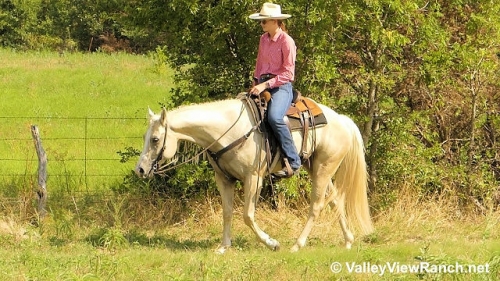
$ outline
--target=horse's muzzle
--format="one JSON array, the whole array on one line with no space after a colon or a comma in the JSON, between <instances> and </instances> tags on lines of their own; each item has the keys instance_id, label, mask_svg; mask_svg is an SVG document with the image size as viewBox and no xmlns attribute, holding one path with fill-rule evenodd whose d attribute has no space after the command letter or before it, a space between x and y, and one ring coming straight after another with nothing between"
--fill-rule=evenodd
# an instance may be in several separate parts
<instances>
[{"instance_id":1,"label":"horse's muzzle","mask_svg":"<svg viewBox=\"0 0 500 281\"><path fill-rule=\"evenodd\" d=\"M143 178L147 178L149 175L149 173L146 173L146 172L142 167L138 166L134 171L138 177Z\"/></svg>"}]
</instances>

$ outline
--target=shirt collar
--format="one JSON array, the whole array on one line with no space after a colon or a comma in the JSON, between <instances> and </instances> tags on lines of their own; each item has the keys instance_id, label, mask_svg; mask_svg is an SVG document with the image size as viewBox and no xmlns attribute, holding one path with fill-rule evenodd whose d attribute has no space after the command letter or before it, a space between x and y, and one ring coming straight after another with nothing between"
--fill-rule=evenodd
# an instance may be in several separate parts
<instances>
[{"instance_id":1,"label":"shirt collar","mask_svg":"<svg viewBox=\"0 0 500 281\"><path fill-rule=\"evenodd\" d=\"M283 31L280 27L276 33L273 38L270 38L270 36L268 36L269 40L271 40L275 42L277 41L280 36L283 32ZM268 34L270 35L269 32Z\"/></svg>"}]
</instances>

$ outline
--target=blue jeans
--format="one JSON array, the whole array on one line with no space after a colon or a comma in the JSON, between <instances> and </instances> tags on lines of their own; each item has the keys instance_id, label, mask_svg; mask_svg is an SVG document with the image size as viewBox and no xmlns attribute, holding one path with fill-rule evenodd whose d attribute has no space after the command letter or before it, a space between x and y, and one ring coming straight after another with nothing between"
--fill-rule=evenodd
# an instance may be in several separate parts
<instances>
[{"instance_id":1,"label":"blue jeans","mask_svg":"<svg viewBox=\"0 0 500 281\"><path fill-rule=\"evenodd\" d=\"M293 98L292 87L292 83L287 83L277 88L275 88L268 90L271 94L271 99L268 104L267 116L268 122L280 144L282 153L287 158L292 169L298 169L301 165L301 161L294 143L289 129L284 120L284 117L291 104Z\"/></svg>"}]
</instances>

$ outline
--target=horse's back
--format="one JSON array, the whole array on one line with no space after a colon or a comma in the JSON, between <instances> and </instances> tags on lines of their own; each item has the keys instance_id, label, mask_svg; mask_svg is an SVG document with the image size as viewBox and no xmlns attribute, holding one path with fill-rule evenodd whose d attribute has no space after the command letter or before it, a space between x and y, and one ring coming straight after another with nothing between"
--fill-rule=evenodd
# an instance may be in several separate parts
<instances>
[{"instance_id":1,"label":"horse's back","mask_svg":"<svg viewBox=\"0 0 500 281\"><path fill-rule=\"evenodd\" d=\"M346 149L350 147L352 139L357 137L353 134L357 133L353 129L357 130L357 127L353 120L347 116L338 113L326 105L319 104L327 121L327 124L317 129L317 136L319 143L318 149L323 149L325 153L331 153Z\"/></svg>"}]
</instances>

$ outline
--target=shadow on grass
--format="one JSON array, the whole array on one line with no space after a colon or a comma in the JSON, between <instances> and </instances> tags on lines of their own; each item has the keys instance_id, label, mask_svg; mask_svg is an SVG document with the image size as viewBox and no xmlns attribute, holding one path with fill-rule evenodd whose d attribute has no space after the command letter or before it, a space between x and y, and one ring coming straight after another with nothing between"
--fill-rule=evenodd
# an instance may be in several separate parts
<instances>
[{"instance_id":1,"label":"shadow on grass","mask_svg":"<svg viewBox=\"0 0 500 281\"><path fill-rule=\"evenodd\" d=\"M137 230L131 230L122 234L121 238L108 235L111 232L109 228L101 228L95 230L84 240L95 247L107 247L112 243L111 239L124 241L124 244L139 246L158 248L167 248L174 251L178 250L187 251L196 251L202 249L206 250L209 249L214 249L220 244L220 239L216 238L195 240L191 239L179 239L178 237L166 235L157 235L149 236ZM249 242L245 237L236 237L233 242L233 247L240 249L248 248Z\"/></svg>"}]
</instances>

